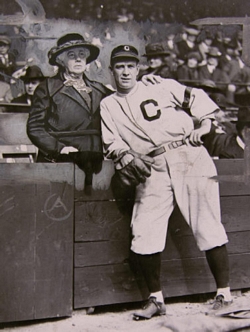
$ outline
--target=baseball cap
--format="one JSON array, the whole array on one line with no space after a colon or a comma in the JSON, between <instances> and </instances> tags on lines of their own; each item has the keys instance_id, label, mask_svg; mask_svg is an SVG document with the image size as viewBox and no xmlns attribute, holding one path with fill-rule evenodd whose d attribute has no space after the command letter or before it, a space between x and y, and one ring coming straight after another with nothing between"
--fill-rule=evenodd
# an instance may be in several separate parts
<instances>
[{"instance_id":1,"label":"baseball cap","mask_svg":"<svg viewBox=\"0 0 250 332\"><path fill-rule=\"evenodd\" d=\"M134 59L138 61L139 61L139 57L138 52L136 48L130 45L121 45L113 49L113 51L112 51L110 60L112 63L114 59L121 58L129 58Z\"/></svg>"}]
</instances>

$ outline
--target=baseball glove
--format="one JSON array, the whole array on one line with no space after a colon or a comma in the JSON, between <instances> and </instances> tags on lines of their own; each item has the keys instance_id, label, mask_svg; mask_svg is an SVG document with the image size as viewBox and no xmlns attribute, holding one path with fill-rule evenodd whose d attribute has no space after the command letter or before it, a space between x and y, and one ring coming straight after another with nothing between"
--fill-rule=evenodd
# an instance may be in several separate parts
<instances>
[{"instance_id":1,"label":"baseball glove","mask_svg":"<svg viewBox=\"0 0 250 332\"><path fill-rule=\"evenodd\" d=\"M154 159L145 155L140 154L130 150L125 154L129 154L133 155L133 159L126 165L120 169L116 169L116 176L117 180L120 184L121 187L132 186L136 186L140 184L141 183L145 183L147 178L150 177L151 173L151 166L154 162Z\"/></svg>"}]
</instances>

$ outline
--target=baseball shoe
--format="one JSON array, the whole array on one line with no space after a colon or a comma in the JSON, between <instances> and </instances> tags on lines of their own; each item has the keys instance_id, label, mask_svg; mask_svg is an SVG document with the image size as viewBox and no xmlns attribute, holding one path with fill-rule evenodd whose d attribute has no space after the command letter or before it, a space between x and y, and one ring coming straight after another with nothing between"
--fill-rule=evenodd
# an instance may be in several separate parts
<instances>
[{"instance_id":1,"label":"baseball shoe","mask_svg":"<svg viewBox=\"0 0 250 332\"><path fill-rule=\"evenodd\" d=\"M213 304L212 309L214 310L218 310L224 308L226 306L230 306L228 305L232 304L233 300L229 301L225 301L225 300L223 295L217 295Z\"/></svg>"},{"instance_id":2,"label":"baseball shoe","mask_svg":"<svg viewBox=\"0 0 250 332\"><path fill-rule=\"evenodd\" d=\"M145 306L140 310L138 311L133 314L133 318L134 320L149 319L153 317L154 316L158 316L165 315L166 313L166 307L164 303L158 302L157 302L155 297L150 297L147 302Z\"/></svg>"}]
</instances>

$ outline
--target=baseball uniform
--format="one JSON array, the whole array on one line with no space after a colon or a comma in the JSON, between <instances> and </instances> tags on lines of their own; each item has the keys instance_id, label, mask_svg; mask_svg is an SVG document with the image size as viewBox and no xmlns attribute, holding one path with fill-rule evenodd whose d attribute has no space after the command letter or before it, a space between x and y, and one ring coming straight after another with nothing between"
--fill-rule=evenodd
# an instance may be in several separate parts
<instances>
[{"instance_id":1,"label":"baseball uniform","mask_svg":"<svg viewBox=\"0 0 250 332\"><path fill-rule=\"evenodd\" d=\"M203 146L191 146L186 139L194 128L192 119L187 113L180 109L185 97L185 91L186 87L171 79L165 79L161 84L146 86L138 81L135 86L128 94L124 95L117 92L101 101L102 132L104 147L104 152L107 158L115 159L122 153L130 149L143 154L147 154L163 146L166 151L154 157L151 175L146 182L137 186L131 224L133 237L131 247L133 252L146 255L164 251L169 217L177 203L186 221L191 228L200 250L205 251L227 243L228 239L221 221L220 212L219 189L216 177L217 173L213 162L206 150ZM213 119L213 113L219 107L200 89L192 89L189 103L191 114L200 121L207 118Z\"/></svg>"}]
</instances>

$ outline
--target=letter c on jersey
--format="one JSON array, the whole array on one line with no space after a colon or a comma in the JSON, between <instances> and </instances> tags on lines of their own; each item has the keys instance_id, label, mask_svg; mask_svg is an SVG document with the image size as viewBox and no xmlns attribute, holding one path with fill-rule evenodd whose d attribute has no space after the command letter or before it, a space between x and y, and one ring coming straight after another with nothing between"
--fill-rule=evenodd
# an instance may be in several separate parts
<instances>
[{"instance_id":1,"label":"letter c on jersey","mask_svg":"<svg viewBox=\"0 0 250 332\"><path fill-rule=\"evenodd\" d=\"M148 121L152 121L160 118L161 114L161 113L160 109L156 110L156 114L154 115L149 116L147 112L146 107L147 105L152 104L155 106L158 106L158 104L155 100L149 99L151 100L147 100L141 103L140 107L144 118Z\"/></svg>"}]
</instances>

